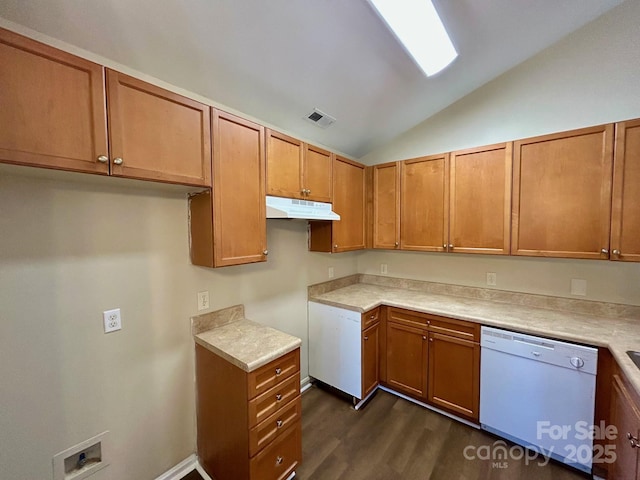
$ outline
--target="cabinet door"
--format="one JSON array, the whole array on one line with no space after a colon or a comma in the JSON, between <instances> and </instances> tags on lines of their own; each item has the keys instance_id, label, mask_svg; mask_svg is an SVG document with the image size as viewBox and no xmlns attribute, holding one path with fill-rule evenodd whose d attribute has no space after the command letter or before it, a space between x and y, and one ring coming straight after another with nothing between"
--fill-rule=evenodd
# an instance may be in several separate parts
<instances>
[{"instance_id":1,"label":"cabinet door","mask_svg":"<svg viewBox=\"0 0 640 480\"><path fill-rule=\"evenodd\" d=\"M402 250L437 251L445 251L448 242L449 228L449 154L435 156L430 156L401 162L401 219L400 224L401 230L400 241Z\"/></svg>"},{"instance_id":2,"label":"cabinet door","mask_svg":"<svg viewBox=\"0 0 640 480\"><path fill-rule=\"evenodd\" d=\"M519 255L603 259L608 259L610 223L613 139L613 125L601 126L518 141L514 142L513 221L512 254Z\"/></svg>"},{"instance_id":3,"label":"cabinet door","mask_svg":"<svg viewBox=\"0 0 640 480\"><path fill-rule=\"evenodd\" d=\"M364 165L336 156L333 171L333 207L335 212L341 216L341 220L332 222L333 252L340 252L365 248L365 169Z\"/></svg>"},{"instance_id":4,"label":"cabinet door","mask_svg":"<svg viewBox=\"0 0 640 480\"><path fill-rule=\"evenodd\" d=\"M612 212L611 237L611 260L640 261L640 120L616 123L616 137L614 166Z\"/></svg>"},{"instance_id":5,"label":"cabinet door","mask_svg":"<svg viewBox=\"0 0 640 480\"><path fill-rule=\"evenodd\" d=\"M333 154L330 152L311 145L305 145L302 187L309 191L306 197L309 200L330 203L332 200L332 172Z\"/></svg>"},{"instance_id":6,"label":"cabinet door","mask_svg":"<svg viewBox=\"0 0 640 480\"><path fill-rule=\"evenodd\" d=\"M210 107L139 80L111 70L107 70L109 118L109 132L112 162L112 175L173 183L201 186L211 186L211 156Z\"/></svg>"},{"instance_id":7,"label":"cabinet door","mask_svg":"<svg viewBox=\"0 0 640 480\"><path fill-rule=\"evenodd\" d=\"M437 333L429 332L429 359L428 398L429 402L441 408L474 421L478 421L479 409L479 382L480 348L478 343Z\"/></svg>"},{"instance_id":8,"label":"cabinet door","mask_svg":"<svg viewBox=\"0 0 640 480\"><path fill-rule=\"evenodd\" d=\"M631 446L628 434L636 438L640 438L640 412L619 375L613 375L613 382L611 409L612 422L617 428L617 435L614 446L616 458L612 467L609 467L610 478L618 480L635 480L640 478L640 471L638 467L638 447Z\"/></svg>"},{"instance_id":9,"label":"cabinet door","mask_svg":"<svg viewBox=\"0 0 640 480\"><path fill-rule=\"evenodd\" d=\"M5 30L0 29L0 153L0 161L11 163L85 172L109 174L103 66L99 65Z\"/></svg>"},{"instance_id":10,"label":"cabinet door","mask_svg":"<svg viewBox=\"0 0 640 480\"><path fill-rule=\"evenodd\" d=\"M364 398L378 385L379 379L379 323L376 323L362 332L362 398Z\"/></svg>"},{"instance_id":11,"label":"cabinet door","mask_svg":"<svg viewBox=\"0 0 640 480\"><path fill-rule=\"evenodd\" d=\"M450 228L449 251L463 253L501 254L508 255L510 251L510 217L511 195L512 143L505 143L451 153L450 204Z\"/></svg>"},{"instance_id":12,"label":"cabinet door","mask_svg":"<svg viewBox=\"0 0 640 480\"><path fill-rule=\"evenodd\" d=\"M393 322L387 322L387 332L386 345L387 353L386 362L387 383L390 387L400 392L422 399L427 399L427 356L428 346L426 330L416 328Z\"/></svg>"},{"instance_id":13,"label":"cabinet door","mask_svg":"<svg viewBox=\"0 0 640 480\"><path fill-rule=\"evenodd\" d=\"M398 162L382 164L373 166L373 248L390 249L395 249L399 247L400 235L400 175Z\"/></svg>"},{"instance_id":14,"label":"cabinet door","mask_svg":"<svg viewBox=\"0 0 640 480\"><path fill-rule=\"evenodd\" d=\"M213 186L214 252L214 261L216 266L221 266L266 261L266 212L264 182L265 163L264 150L264 130L262 126L214 109L213 121L214 141L213 167L215 172Z\"/></svg>"},{"instance_id":15,"label":"cabinet door","mask_svg":"<svg viewBox=\"0 0 640 480\"><path fill-rule=\"evenodd\" d=\"M296 139L280 133L270 130L266 130L267 142L267 162L266 166L267 176L267 194L269 195L293 198L306 198L302 190L302 178L303 146L302 142Z\"/></svg>"}]
</instances>

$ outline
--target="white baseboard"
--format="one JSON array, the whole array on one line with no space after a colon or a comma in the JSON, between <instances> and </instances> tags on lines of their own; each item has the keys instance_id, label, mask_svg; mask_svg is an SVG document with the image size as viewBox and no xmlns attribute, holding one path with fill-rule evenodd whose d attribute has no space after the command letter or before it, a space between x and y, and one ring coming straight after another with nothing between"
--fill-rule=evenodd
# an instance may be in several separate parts
<instances>
[{"instance_id":1,"label":"white baseboard","mask_svg":"<svg viewBox=\"0 0 640 480\"><path fill-rule=\"evenodd\" d=\"M195 468L197 468L197 459L194 453L187 458L176 465L169 470L157 477L155 480L178 480L182 478L190 472ZM203 476L203 478L210 480L209 477Z\"/></svg>"},{"instance_id":2,"label":"white baseboard","mask_svg":"<svg viewBox=\"0 0 640 480\"><path fill-rule=\"evenodd\" d=\"M308 376L301 380L301 387L300 392L302 393L308 389L312 386L311 380L312 379Z\"/></svg>"}]
</instances>

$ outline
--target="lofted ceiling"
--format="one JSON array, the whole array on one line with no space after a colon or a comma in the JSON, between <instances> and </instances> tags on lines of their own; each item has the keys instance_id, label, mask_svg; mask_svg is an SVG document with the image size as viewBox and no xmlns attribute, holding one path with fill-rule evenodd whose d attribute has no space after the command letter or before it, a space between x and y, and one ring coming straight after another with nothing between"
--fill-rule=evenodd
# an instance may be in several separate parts
<instances>
[{"instance_id":1,"label":"lofted ceiling","mask_svg":"<svg viewBox=\"0 0 640 480\"><path fill-rule=\"evenodd\" d=\"M241 111L300 137L358 158L378 147L619 4L624 0L434 0L435 4L460 55L450 67L434 77L425 78L365 0L1 0L0 17L74 45ZM304 119L316 107L337 119L337 123L323 130Z\"/></svg>"}]
</instances>

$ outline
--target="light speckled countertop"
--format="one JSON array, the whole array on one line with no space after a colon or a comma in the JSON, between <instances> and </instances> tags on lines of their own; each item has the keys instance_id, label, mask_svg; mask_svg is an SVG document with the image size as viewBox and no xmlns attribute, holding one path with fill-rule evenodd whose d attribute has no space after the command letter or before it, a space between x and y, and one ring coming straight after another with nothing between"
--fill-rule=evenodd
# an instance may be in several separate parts
<instances>
[{"instance_id":1,"label":"light speckled countertop","mask_svg":"<svg viewBox=\"0 0 640 480\"><path fill-rule=\"evenodd\" d=\"M251 372L275 359L300 347L301 339L272 328L244 318L244 309L242 305L232 307L191 318L195 342L247 372Z\"/></svg>"},{"instance_id":2,"label":"light speckled countertop","mask_svg":"<svg viewBox=\"0 0 640 480\"><path fill-rule=\"evenodd\" d=\"M364 312L381 305L385 305L444 316L527 333L608 348L640 395L640 371L627 356L626 350L640 350L640 318L623 318L627 311L635 314L635 307L610 306L611 316L604 316L601 311L603 303L582 301L581 310L587 310L590 302L598 312L592 314L587 312L575 313L571 311L527 305L444 294L390 286L365 283L356 283L325 292L320 289L313 290L310 286L309 300L357 311ZM525 294L514 294L513 299L521 302ZM548 297L550 303L556 302L555 297Z\"/></svg>"}]
</instances>

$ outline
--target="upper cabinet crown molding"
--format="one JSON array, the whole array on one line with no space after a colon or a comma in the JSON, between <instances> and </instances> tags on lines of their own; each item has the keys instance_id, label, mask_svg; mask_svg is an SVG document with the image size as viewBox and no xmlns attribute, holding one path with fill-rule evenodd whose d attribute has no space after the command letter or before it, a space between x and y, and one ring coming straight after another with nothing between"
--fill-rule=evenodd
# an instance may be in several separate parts
<instances>
[{"instance_id":1,"label":"upper cabinet crown molding","mask_svg":"<svg viewBox=\"0 0 640 480\"><path fill-rule=\"evenodd\" d=\"M602 259L609 259L609 246L614 128L613 124L599 126L537 137L514 142L513 210L512 253L518 255Z\"/></svg>"}]
</instances>

